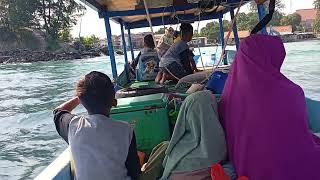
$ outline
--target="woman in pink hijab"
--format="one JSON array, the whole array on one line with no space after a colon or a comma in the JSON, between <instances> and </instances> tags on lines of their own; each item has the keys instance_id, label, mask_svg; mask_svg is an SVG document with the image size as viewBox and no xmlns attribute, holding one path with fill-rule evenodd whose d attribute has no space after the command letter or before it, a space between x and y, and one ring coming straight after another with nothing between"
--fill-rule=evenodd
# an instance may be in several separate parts
<instances>
[{"instance_id":1,"label":"woman in pink hijab","mask_svg":"<svg viewBox=\"0 0 320 180\"><path fill-rule=\"evenodd\" d=\"M320 146L314 142L314 138L308 127L304 92L301 88L285 77L280 71L280 69L286 54L281 38L263 35L252 35L242 41L234 63L229 74L222 96L219 108L222 123L225 129L226 137L228 146L229 158L234 164L238 176L246 176L251 180L320 180Z\"/></svg>"}]
</instances>

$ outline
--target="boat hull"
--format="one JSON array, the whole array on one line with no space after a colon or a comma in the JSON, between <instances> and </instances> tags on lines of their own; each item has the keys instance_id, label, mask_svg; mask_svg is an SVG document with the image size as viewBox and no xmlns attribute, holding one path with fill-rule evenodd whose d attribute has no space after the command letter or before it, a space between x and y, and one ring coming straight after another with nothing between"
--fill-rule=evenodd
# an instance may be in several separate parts
<instances>
[{"instance_id":1,"label":"boat hull","mask_svg":"<svg viewBox=\"0 0 320 180\"><path fill-rule=\"evenodd\" d=\"M71 155L70 148L67 148L64 152L55 159L49 166L38 175L34 180L71 180L73 176L72 177L71 166Z\"/></svg>"}]
</instances>

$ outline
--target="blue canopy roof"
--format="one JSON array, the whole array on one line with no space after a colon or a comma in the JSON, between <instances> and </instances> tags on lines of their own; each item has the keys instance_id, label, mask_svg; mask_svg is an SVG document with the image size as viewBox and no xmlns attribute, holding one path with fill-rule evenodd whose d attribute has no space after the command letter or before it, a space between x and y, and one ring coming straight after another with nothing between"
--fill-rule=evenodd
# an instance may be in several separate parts
<instances>
[{"instance_id":1,"label":"blue canopy roof","mask_svg":"<svg viewBox=\"0 0 320 180\"><path fill-rule=\"evenodd\" d=\"M151 18L153 27L154 26L173 24L176 24L182 22L189 22L191 23L199 20L203 20L216 19L221 17L232 9L239 7L241 0L219 0L211 1L211 4L206 3L206 5L199 3L189 3L184 0L160 0L147 0L149 11ZM140 28L149 26L146 16L146 12L143 4L143 0L80 0L99 12L100 17L102 18L106 17L118 23L123 23L126 28L134 29L135 28ZM252 0L244 0L243 5Z\"/></svg>"}]
</instances>

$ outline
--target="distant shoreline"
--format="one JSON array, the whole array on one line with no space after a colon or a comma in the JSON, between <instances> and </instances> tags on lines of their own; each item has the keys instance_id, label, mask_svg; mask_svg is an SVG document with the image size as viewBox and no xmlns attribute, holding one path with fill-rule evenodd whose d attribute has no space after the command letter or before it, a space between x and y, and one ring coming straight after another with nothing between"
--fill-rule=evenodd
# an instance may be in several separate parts
<instances>
[{"instance_id":1,"label":"distant shoreline","mask_svg":"<svg viewBox=\"0 0 320 180\"><path fill-rule=\"evenodd\" d=\"M300 39L289 41L283 42L286 43L299 42L312 41L314 41L319 40L320 42L320 38L310 38L308 39Z\"/></svg>"},{"instance_id":2,"label":"distant shoreline","mask_svg":"<svg viewBox=\"0 0 320 180\"><path fill-rule=\"evenodd\" d=\"M56 52L44 51L37 51L25 49L16 49L14 50L0 51L0 64L5 64L24 63L41 62L56 61L60 61L65 60L69 61L81 59L92 58L107 55L100 50L96 49L93 49L86 51ZM300 42L311 41L320 41L320 38L314 38L310 39L299 39L292 41L287 41L283 43L286 43ZM204 46L200 46L200 48L209 47L215 47L219 45L215 44L211 44ZM228 45L233 45L234 47L235 43L228 43ZM136 51L140 51L137 49L133 50ZM197 47L192 47L195 48L199 48Z\"/></svg>"},{"instance_id":3,"label":"distant shoreline","mask_svg":"<svg viewBox=\"0 0 320 180\"><path fill-rule=\"evenodd\" d=\"M96 49L92 49L87 51L71 51L67 52L63 51L59 52L43 51L38 51L26 49L14 49L16 50L12 50L0 51L0 64L24 63L39 62L55 61L68 60L72 60L90 58L102 56L103 54L100 50Z\"/></svg>"},{"instance_id":4,"label":"distant shoreline","mask_svg":"<svg viewBox=\"0 0 320 180\"><path fill-rule=\"evenodd\" d=\"M319 40L320 42L320 36L319 38L315 38L303 39L291 40L287 41L283 41L283 43L289 43L298 42L313 41ZM220 46L216 44L215 45L211 45L201 46L199 47L205 47L216 46ZM231 43L226 44L229 45L235 46L235 43L233 42ZM196 48L198 47L193 47Z\"/></svg>"}]
</instances>

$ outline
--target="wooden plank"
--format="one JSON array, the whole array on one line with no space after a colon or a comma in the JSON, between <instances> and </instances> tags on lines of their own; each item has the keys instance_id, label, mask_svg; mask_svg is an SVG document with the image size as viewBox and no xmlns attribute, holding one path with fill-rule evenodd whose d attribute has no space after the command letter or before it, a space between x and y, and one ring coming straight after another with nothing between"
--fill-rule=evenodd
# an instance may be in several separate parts
<instances>
[{"instance_id":1,"label":"wooden plank","mask_svg":"<svg viewBox=\"0 0 320 180\"><path fill-rule=\"evenodd\" d=\"M104 7L105 7L110 11L122 11L129 10L144 9L143 0L96 0L98 3ZM154 8L165 7L169 6L173 4L172 0L147 0L148 8Z\"/></svg>"},{"instance_id":2,"label":"wooden plank","mask_svg":"<svg viewBox=\"0 0 320 180\"><path fill-rule=\"evenodd\" d=\"M108 10L111 11L121 11L130 10L134 10L137 4L138 4L137 0L96 0L96 1Z\"/></svg>"}]
</instances>

